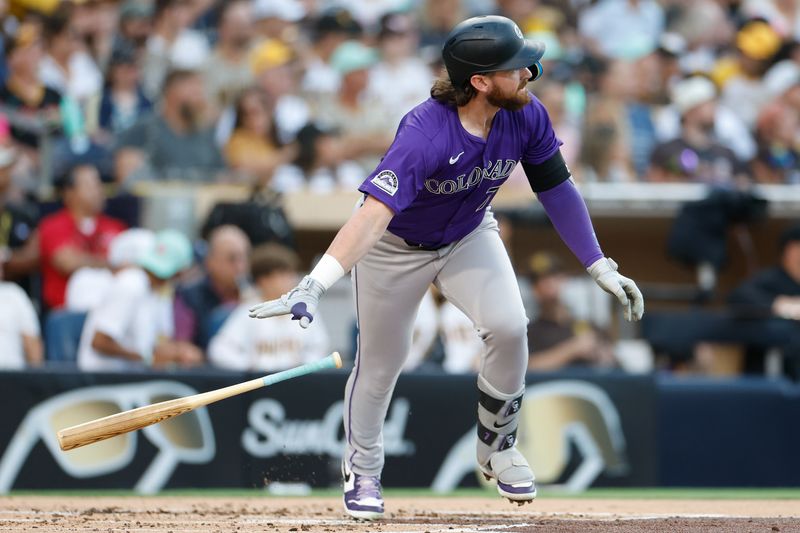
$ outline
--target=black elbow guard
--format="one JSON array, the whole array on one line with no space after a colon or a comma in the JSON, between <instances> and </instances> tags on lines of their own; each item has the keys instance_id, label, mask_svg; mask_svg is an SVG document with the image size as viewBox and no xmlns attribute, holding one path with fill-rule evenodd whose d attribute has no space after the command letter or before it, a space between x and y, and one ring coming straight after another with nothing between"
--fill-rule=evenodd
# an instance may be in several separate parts
<instances>
[{"instance_id":1,"label":"black elbow guard","mask_svg":"<svg viewBox=\"0 0 800 533\"><path fill-rule=\"evenodd\" d=\"M569 179L571 175L560 151L557 151L550 159L538 164L534 164L522 162L523 168L533 191L537 193L543 192L553 188Z\"/></svg>"}]
</instances>

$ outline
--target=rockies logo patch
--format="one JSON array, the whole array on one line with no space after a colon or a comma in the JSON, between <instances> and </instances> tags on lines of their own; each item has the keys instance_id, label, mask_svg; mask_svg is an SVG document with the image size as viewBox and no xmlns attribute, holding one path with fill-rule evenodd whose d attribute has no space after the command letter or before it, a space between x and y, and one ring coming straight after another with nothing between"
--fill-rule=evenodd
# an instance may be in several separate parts
<instances>
[{"instance_id":1,"label":"rockies logo patch","mask_svg":"<svg viewBox=\"0 0 800 533\"><path fill-rule=\"evenodd\" d=\"M396 174L390 170L384 170L372 178L371 182L379 188L391 196L394 196L398 189L398 180Z\"/></svg>"}]
</instances>

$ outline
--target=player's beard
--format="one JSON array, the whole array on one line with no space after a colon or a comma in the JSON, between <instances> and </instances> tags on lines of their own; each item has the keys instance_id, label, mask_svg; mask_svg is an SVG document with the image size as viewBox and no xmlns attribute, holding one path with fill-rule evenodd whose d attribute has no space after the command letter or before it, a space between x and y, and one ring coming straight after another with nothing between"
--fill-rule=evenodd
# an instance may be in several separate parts
<instances>
[{"instance_id":1,"label":"player's beard","mask_svg":"<svg viewBox=\"0 0 800 533\"><path fill-rule=\"evenodd\" d=\"M527 90L521 91L527 84L527 80L510 96L503 95L498 85L494 85L492 89L487 95L487 102L492 105L511 111L516 111L525 107L531 100L529 92Z\"/></svg>"}]
</instances>

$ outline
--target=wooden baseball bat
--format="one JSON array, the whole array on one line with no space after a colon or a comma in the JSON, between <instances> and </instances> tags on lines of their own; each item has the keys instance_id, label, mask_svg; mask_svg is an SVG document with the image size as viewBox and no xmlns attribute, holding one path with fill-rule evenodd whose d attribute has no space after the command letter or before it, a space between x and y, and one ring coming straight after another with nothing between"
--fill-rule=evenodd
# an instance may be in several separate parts
<instances>
[{"instance_id":1,"label":"wooden baseball bat","mask_svg":"<svg viewBox=\"0 0 800 533\"><path fill-rule=\"evenodd\" d=\"M63 429L57 433L60 448L65 451L100 441L166 420L203 406L237 395L279 382L329 368L342 368L342 359L337 351L323 359L287 370L226 387L206 392L140 407Z\"/></svg>"}]
</instances>

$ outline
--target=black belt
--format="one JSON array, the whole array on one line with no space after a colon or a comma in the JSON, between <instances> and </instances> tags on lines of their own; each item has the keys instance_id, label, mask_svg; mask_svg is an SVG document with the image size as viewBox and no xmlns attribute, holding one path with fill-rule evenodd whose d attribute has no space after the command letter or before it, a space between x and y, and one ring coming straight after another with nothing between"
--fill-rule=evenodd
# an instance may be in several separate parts
<instances>
[{"instance_id":1,"label":"black belt","mask_svg":"<svg viewBox=\"0 0 800 533\"><path fill-rule=\"evenodd\" d=\"M408 240L404 239L404 242L409 246L413 248L425 251L436 251L449 245L449 243L445 244L435 245L431 246L419 243L415 243Z\"/></svg>"}]
</instances>

